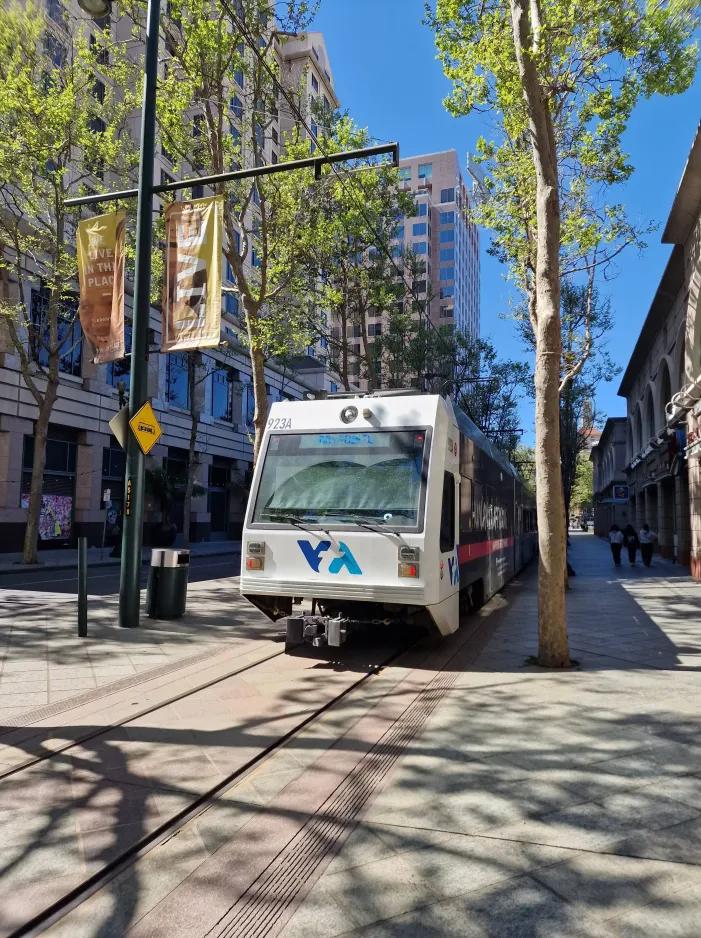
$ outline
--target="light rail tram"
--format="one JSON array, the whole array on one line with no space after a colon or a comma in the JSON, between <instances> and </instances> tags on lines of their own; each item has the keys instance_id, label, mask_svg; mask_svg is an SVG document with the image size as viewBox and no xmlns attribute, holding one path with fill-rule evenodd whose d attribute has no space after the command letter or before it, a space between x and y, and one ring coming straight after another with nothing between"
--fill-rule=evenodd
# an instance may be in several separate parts
<instances>
[{"instance_id":1,"label":"light rail tram","mask_svg":"<svg viewBox=\"0 0 701 938\"><path fill-rule=\"evenodd\" d=\"M537 549L535 498L515 468L463 412L447 398L410 391L378 391L367 394L330 394L323 399L273 403L254 475L243 529L241 593L272 620L285 618L287 647L306 641L339 646L355 627L404 623L436 628L443 636L458 630L461 609L476 608L506 584L533 557ZM304 600L311 612L300 611Z\"/></svg>"}]
</instances>

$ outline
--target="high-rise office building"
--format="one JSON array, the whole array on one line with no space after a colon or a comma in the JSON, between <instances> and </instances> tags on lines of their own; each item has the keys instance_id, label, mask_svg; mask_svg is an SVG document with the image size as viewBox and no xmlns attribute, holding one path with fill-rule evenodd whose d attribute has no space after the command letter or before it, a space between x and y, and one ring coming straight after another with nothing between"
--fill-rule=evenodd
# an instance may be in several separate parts
<instances>
[{"instance_id":1,"label":"high-rise office building","mask_svg":"<svg viewBox=\"0 0 701 938\"><path fill-rule=\"evenodd\" d=\"M429 302L429 316L435 325L453 325L464 334L477 338L480 330L479 245L478 228L470 218L470 198L455 149L400 159L400 168L403 187L414 194L418 213L400 225L398 242L413 249L426 263L426 295Z\"/></svg>"}]
</instances>

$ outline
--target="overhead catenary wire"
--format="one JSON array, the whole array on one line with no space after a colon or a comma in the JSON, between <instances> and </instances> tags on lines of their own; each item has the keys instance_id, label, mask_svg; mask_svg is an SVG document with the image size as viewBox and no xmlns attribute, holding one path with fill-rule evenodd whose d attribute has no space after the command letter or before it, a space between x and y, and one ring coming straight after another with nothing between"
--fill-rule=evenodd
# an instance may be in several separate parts
<instances>
[{"instance_id":1,"label":"overhead catenary wire","mask_svg":"<svg viewBox=\"0 0 701 938\"><path fill-rule=\"evenodd\" d=\"M296 118L295 122L302 125L310 139L321 152L323 156L329 157L317 136L312 130L301 110L287 91L278 80L272 68L261 53L259 45L250 34L244 21L236 11L232 9L229 0L222 1L232 19L236 24L245 42L276 85L280 93ZM356 197L357 190L351 186L351 193L360 213L376 241L374 246L381 248L394 270L408 288L411 295L418 304L426 303L405 277L405 273L396 262L392 252L383 237L375 228L372 221L366 213L364 203ZM444 337L428 315L426 320L448 352L453 365L457 366L454 350L446 341ZM332 171L337 177L345 190L349 191L342 171L330 163Z\"/></svg>"}]
</instances>

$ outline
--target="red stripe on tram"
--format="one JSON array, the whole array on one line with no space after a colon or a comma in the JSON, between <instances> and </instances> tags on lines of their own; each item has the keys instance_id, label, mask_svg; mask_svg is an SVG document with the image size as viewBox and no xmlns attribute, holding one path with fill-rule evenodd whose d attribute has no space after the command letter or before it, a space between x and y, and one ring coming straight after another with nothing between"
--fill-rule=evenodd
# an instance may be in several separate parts
<instances>
[{"instance_id":1,"label":"red stripe on tram","mask_svg":"<svg viewBox=\"0 0 701 938\"><path fill-rule=\"evenodd\" d=\"M488 540L470 544L460 545L458 552L459 562L462 564L491 554L513 546L514 542L514 536L505 538Z\"/></svg>"}]
</instances>

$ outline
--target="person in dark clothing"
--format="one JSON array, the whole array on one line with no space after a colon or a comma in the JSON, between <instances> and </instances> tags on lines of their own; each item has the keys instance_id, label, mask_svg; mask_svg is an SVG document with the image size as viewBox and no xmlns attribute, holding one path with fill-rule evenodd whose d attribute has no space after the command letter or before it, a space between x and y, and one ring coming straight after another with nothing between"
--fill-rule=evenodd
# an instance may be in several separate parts
<instances>
[{"instance_id":1,"label":"person in dark clothing","mask_svg":"<svg viewBox=\"0 0 701 938\"><path fill-rule=\"evenodd\" d=\"M629 562L631 566L635 565L636 557L639 546L639 541L637 533L631 524L628 524L623 532L624 536L624 543L627 549Z\"/></svg>"},{"instance_id":2,"label":"person in dark clothing","mask_svg":"<svg viewBox=\"0 0 701 938\"><path fill-rule=\"evenodd\" d=\"M644 524L639 535L640 546L643 562L646 567L650 566L654 550L654 546L657 536L650 528L648 524Z\"/></svg>"},{"instance_id":3,"label":"person in dark clothing","mask_svg":"<svg viewBox=\"0 0 701 938\"><path fill-rule=\"evenodd\" d=\"M624 539L621 531L617 524L611 526L609 533L609 540L615 566L619 567L621 564L621 553Z\"/></svg>"}]
</instances>

